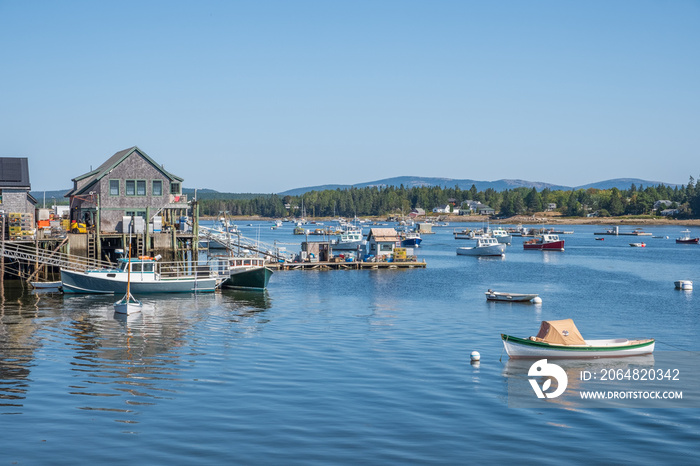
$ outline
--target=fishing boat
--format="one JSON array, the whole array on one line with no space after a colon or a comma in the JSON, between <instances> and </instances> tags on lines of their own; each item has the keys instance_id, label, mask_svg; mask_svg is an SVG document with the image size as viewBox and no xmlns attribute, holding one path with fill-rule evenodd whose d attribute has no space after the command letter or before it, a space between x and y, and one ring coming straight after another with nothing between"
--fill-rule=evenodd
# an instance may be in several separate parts
<instances>
[{"instance_id":1,"label":"fishing boat","mask_svg":"<svg viewBox=\"0 0 700 466\"><path fill-rule=\"evenodd\" d=\"M264 258L258 257L230 257L228 264L228 276L222 283L222 288L240 288L265 289L273 272L265 264Z\"/></svg>"},{"instance_id":2,"label":"fishing boat","mask_svg":"<svg viewBox=\"0 0 700 466\"><path fill-rule=\"evenodd\" d=\"M630 243L628 244L632 247L646 247L646 244L643 242L636 242L634 243Z\"/></svg>"},{"instance_id":3,"label":"fishing boat","mask_svg":"<svg viewBox=\"0 0 700 466\"><path fill-rule=\"evenodd\" d=\"M564 251L565 240L560 240L558 235L550 234L543 234L534 238L523 243L523 248L526 250L557 250Z\"/></svg>"},{"instance_id":4,"label":"fishing boat","mask_svg":"<svg viewBox=\"0 0 700 466\"><path fill-rule=\"evenodd\" d=\"M512 241L512 237L504 228L498 227L491 231L491 235L496 238L498 242L510 245Z\"/></svg>"},{"instance_id":5,"label":"fishing boat","mask_svg":"<svg viewBox=\"0 0 700 466\"><path fill-rule=\"evenodd\" d=\"M595 240L599 241L603 241L606 239L602 237L598 238L595 238Z\"/></svg>"},{"instance_id":6,"label":"fishing boat","mask_svg":"<svg viewBox=\"0 0 700 466\"><path fill-rule=\"evenodd\" d=\"M506 245L498 242L495 238L487 237L482 237L477 239L477 243L475 247L461 247L457 248L457 255L480 256L501 256L505 255Z\"/></svg>"},{"instance_id":7,"label":"fishing boat","mask_svg":"<svg viewBox=\"0 0 700 466\"><path fill-rule=\"evenodd\" d=\"M528 302L538 297L538 294L511 293L505 292L497 292L490 289L485 293L487 301L496 301L519 302Z\"/></svg>"},{"instance_id":8,"label":"fishing boat","mask_svg":"<svg viewBox=\"0 0 700 466\"><path fill-rule=\"evenodd\" d=\"M142 256L135 259L120 258L116 269L105 269L78 271L61 268L61 275L62 288L64 293L111 294L125 294L127 290L127 283L130 283L130 291L136 294L165 293L214 292L218 284L217 275L210 270L208 266L193 265L188 267L181 263L163 263L152 257Z\"/></svg>"},{"instance_id":9,"label":"fishing boat","mask_svg":"<svg viewBox=\"0 0 700 466\"><path fill-rule=\"evenodd\" d=\"M676 239L676 243L683 244L698 244L700 240L700 238L697 237L693 238L690 237L690 230L684 230L680 233L684 236L682 236Z\"/></svg>"},{"instance_id":10,"label":"fishing boat","mask_svg":"<svg viewBox=\"0 0 700 466\"><path fill-rule=\"evenodd\" d=\"M334 251L355 251L359 248L364 248L367 242L363 235L361 227L351 226L353 225L347 225L345 230L340 232L337 239L331 241L331 246Z\"/></svg>"},{"instance_id":11,"label":"fishing boat","mask_svg":"<svg viewBox=\"0 0 700 466\"><path fill-rule=\"evenodd\" d=\"M131 283L131 269L130 265L131 261L131 244L129 244L129 250L127 264L127 283L126 292L122 298L122 299L113 304L116 313L129 315L141 312L142 305L141 301L137 300L131 293L130 287Z\"/></svg>"},{"instance_id":12,"label":"fishing boat","mask_svg":"<svg viewBox=\"0 0 700 466\"><path fill-rule=\"evenodd\" d=\"M406 231L404 232L400 232L401 244L402 247L410 247L414 246L417 247L421 244L422 240L419 232L413 231Z\"/></svg>"},{"instance_id":13,"label":"fishing boat","mask_svg":"<svg viewBox=\"0 0 700 466\"><path fill-rule=\"evenodd\" d=\"M542 321L538 334L527 338L520 338L502 334L501 336L506 352L510 358L590 358L635 356L654 353L655 339L637 339L631 340L623 338L611 339L584 340L571 318L563 320Z\"/></svg>"}]
</instances>

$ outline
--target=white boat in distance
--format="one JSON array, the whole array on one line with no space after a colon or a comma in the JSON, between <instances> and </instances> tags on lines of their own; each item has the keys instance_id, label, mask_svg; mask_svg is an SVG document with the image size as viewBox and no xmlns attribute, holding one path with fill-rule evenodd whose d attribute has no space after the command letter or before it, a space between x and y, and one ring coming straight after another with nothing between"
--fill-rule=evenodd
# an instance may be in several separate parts
<instances>
[{"instance_id":1,"label":"white boat in distance","mask_svg":"<svg viewBox=\"0 0 700 466\"><path fill-rule=\"evenodd\" d=\"M641 339L629 340L625 338L592 340L584 340L571 318L553 321L543 321L537 335L526 338L521 338L500 334L506 351L510 358L590 358L635 356L654 353L655 339Z\"/></svg>"},{"instance_id":2,"label":"white boat in distance","mask_svg":"<svg viewBox=\"0 0 700 466\"><path fill-rule=\"evenodd\" d=\"M498 242L495 238L489 237L481 237L477 239L477 243L475 247L461 247L457 248L457 255L480 256L501 256L505 255L505 251L506 245Z\"/></svg>"},{"instance_id":3,"label":"white boat in distance","mask_svg":"<svg viewBox=\"0 0 700 466\"><path fill-rule=\"evenodd\" d=\"M496 238L499 243L504 243L510 245L512 241L512 236L504 229L500 227L498 227L491 231L491 235L495 238Z\"/></svg>"},{"instance_id":4,"label":"white boat in distance","mask_svg":"<svg viewBox=\"0 0 700 466\"><path fill-rule=\"evenodd\" d=\"M490 289L485 293L487 301L499 301L522 302L528 302L539 296L537 294L511 293L503 292L497 292Z\"/></svg>"},{"instance_id":5,"label":"white boat in distance","mask_svg":"<svg viewBox=\"0 0 700 466\"><path fill-rule=\"evenodd\" d=\"M334 251L355 251L359 248L363 249L367 242L362 232L362 228L350 225L348 225L345 230L341 232L336 240L331 240L331 246Z\"/></svg>"}]
</instances>

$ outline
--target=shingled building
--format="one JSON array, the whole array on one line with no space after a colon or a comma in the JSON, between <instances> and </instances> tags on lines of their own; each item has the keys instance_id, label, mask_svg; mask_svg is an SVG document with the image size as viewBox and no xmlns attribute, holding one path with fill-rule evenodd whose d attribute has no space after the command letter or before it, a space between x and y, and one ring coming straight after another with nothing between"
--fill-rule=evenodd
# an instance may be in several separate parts
<instances>
[{"instance_id":1,"label":"shingled building","mask_svg":"<svg viewBox=\"0 0 700 466\"><path fill-rule=\"evenodd\" d=\"M29 178L28 159L22 158L0 157L0 211L5 214L12 213L25 213L34 215L37 202L30 194L31 187Z\"/></svg>"},{"instance_id":2,"label":"shingled building","mask_svg":"<svg viewBox=\"0 0 700 466\"><path fill-rule=\"evenodd\" d=\"M71 219L91 226L99 224L100 232L108 233L125 231L124 217L142 217L146 226L156 217L162 218L164 223L173 222L180 215L185 215L188 205L186 196L182 194L182 183L183 179L168 172L140 149L135 146L116 153L96 169L72 179L74 188L65 195L70 198Z\"/></svg>"}]
</instances>

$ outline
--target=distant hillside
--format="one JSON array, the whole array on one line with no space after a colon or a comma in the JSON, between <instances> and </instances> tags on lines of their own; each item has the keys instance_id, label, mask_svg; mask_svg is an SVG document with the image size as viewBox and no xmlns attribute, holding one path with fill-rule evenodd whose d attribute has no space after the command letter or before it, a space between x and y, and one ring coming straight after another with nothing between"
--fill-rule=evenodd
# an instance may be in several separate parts
<instances>
[{"instance_id":1,"label":"distant hillside","mask_svg":"<svg viewBox=\"0 0 700 466\"><path fill-rule=\"evenodd\" d=\"M490 188L496 191L502 191L519 187L526 187L530 188L534 187L540 190L547 188L554 190L564 190L573 189L570 187L540 182L534 182L522 180L505 179L494 181L480 181L468 179L459 179L428 177L402 176L351 185L326 185L293 189L278 194L281 195L299 195L313 190L340 189L393 186L398 187L402 185L407 188L426 186L439 186L445 188L453 188L456 186L463 190L469 190L473 184L479 192Z\"/></svg>"},{"instance_id":2,"label":"distant hillside","mask_svg":"<svg viewBox=\"0 0 700 466\"><path fill-rule=\"evenodd\" d=\"M539 191L546 188L553 190L565 190L594 188L599 189L610 189L614 187L623 190L628 189L633 183L637 188L662 185L672 187L681 186L676 184L645 180L634 178L619 178L572 187L541 182L535 182L517 179L505 179L493 181L481 181L466 179L457 179L433 177L402 176L350 185L341 185L331 184L297 188L278 193L279 196L298 196L307 192L314 191L371 187L403 186L407 188L426 186L439 186L443 188L453 188L457 186L463 190L469 190L473 184L478 191L484 191L490 188L499 192L520 187L535 188ZM258 197L268 197L273 194L251 193L224 193L209 189L197 189L197 196L199 200L218 199L252 199ZM41 191L32 191L31 194L42 204L45 195L48 206L54 199L60 204L65 204L69 201L64 196L71 188L67 188L63 190ZM190 197L194 196L194 188L183 188L183 193Z\"/></svg>"},{"instance_id":3,"label":"distant hillside","mask_svg":"<svg viewBox=\"0 0 700 466\"><path fill-rule=\"evenodd\" d=\"M576 189L587 189L591 188L600 189L611 189L615 187L619 189L628 189L633 183L638 189L641 185L645 188L649 186L657 186L662 184L673 188L680 185L655 181L651 181L634 178L618 178L589 184L576 187Z\"/></svg>"}]
</instances>

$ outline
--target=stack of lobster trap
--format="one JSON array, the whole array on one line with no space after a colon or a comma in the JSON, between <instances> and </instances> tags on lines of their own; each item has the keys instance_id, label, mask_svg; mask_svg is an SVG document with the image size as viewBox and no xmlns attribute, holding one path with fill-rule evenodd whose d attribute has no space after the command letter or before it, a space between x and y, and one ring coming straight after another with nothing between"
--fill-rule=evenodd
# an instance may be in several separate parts
<instances>
[{"instance_id":1,"label":"stack of lobster trap","mask_svg":"<svg viewBox=\"0 0 700 466\"><path fill-rule=\"evenodd\" d=\"M8 213L7 217L8 219L8 237L10 241L29 240L35 240L35 234L34 215L30 213Z\"/></svg>"}]
</instances>

